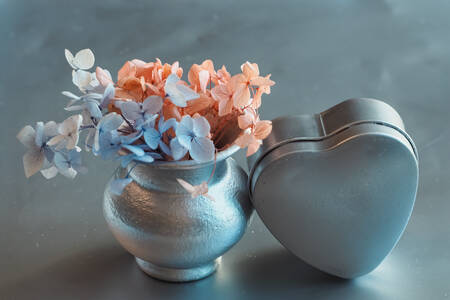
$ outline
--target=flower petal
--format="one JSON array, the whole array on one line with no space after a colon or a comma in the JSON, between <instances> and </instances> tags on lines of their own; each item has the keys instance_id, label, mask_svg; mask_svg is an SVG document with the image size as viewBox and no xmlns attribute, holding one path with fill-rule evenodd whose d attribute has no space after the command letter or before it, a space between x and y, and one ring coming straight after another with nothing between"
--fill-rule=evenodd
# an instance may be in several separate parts
<instances>
[{"instance_id":1,"label":"flower petal","mask_svg":"<svg viewBox=\"0 0 450 300\"><path fill-rule=\"evenodd\" d=\"M236 90L233 95L233 100L235 107L237 107L241 108L247 106L250 102L251 100L250 95L250 91L247 85L245 84L239 84Z\"/></svg>"},{"instance_id":2,"label":"flower petal","mask_svg":"<svg viewBox=\"0 0 450 300\"><path fill-rule=\"evenodd\" d=\"M23 127L17 135L17 139L25 146L28 148L31 148L35 146L35 138L36 134L34 129L32 126L28 125L24 127Z\"/></svg>"},{"instance_id":3,"label":"flower petal","mask_svg":"<svg viewBox=\"0 0 450 300\"><path fill-rule=\"evenodd\" d=\"M207 92L206 91L207 85L209 81L210 77L210 73L206 70L203 70L199 72L199 79L200 87L203 93Z\"/></svg>"},{"instance_id":4,"label":"flower petal","mask_svg":"<svg viewBox=\"0 0 450 300\"><path fill-rule=\"evenodd\" d=\"M89 49L83 49L76 53L76 54L72 62L73 65L80 69L86 70L92 68L95 62L95 58L93 52ZM67 59L67 55L66 53L66 57Z\"/></svg>"},{"instance_id":5,"label":"flower petal","mask_svg":"<svg viewBox=\"0 0 450 300\"><path fill-rule=\"evenodd\" d=\"M176 134L177 136L186 135L191 135L193 131L194 123L192 118L188 115L186 117L185 115L179 123L176 129Z\"/></svg>"},{"instance_id":6,"label":"flower petal","mask_svg":"<svg viewBox=\"0 0 450 300\"><path fill-rule=\"evenodd\" d=\"M206 118L202 116L197 117L193 118L193 130L194 134L198 137L205 137L209 135L210 131L210 125Z\"/></svg>"},{"instance_id":7,"label":"flower petal","mask_svg":"<svg viewBox=\"0 0 450 300\"><path fill-rule=\"evenodd\" d=\"M125 118L130 121L134 121L139 119L143 117L142 116L141 105L133 101L126 101L128 102L123 102L120 106L121 111Z\"/></svg>"},{"instance_id":8,"label":"flower petal","mask_svg":"<svg viewBox=\"0 0 450 300\"><path fill-rule=\"evenodd\" d=\"M109 191L114 195L120 196L127 185L129 185L132 181L132 179L130 178L125 178L123 179L116 179L112 181L111 182L109 186Z\"/></svg>"},{"instance_id":9,"label":"flower petal","mask_svg":"<svg viewBox=\"0 0 450 300\"><path fill-rule=\"evenodd\" d=\"M36 147L30 149L24 154L23 159L23 163L24 167L25 175L28 178L40 170L43 166L45 157L43 151L40 151L40 149Z\"/></svg>"},{"instance_id":10,"label":"flower petal","mask_svg":"<svg viewBox=\"0 0 450 300\"><path fill-rule=\"evenodd\" d=\"M138 156L143 156L145 153L143 149L139 147L132 145L122 145L122 148L124 148L128 150Z\"/></svg>"},{"instance_id":11,"label":"flower petal","mask_svg":"<svg viewBox=\"0 0 450 300\"><path fill-rule=\"evenodd\" d=\"M113 83L110 72L108 70L97 67L96 70L96 77L100 84L105 87L109 85L109 84L113 84Z\"/></svg>"},{"instance_id":12,"label":"flower petal","mask_svg":"<svg viewBox=\"0 0 450 300\"><path fill-rule=\"evenodd\" d=\"M163 104L163 101L161 97L153 95L146 98L143 103L143 111L148 114L155 114L160 112L162 108Z\"/></svg>"},{"instance_id":13,"label":"flower petal","mask_svg":"<svg viewBox=\"0 0 450 300\"><path fill-rule=\"evenodd\" d=\"M214 159L214 154L215 148L213 143L210 139L203 137L197 137L193 139L189 152L192 158L196 161L203 162L210 161Z\"/></svg>"},{"instance_id":14,"label":"flower petal","mask_svg":"<svg viewBox=\"0 0 450 300\"><path fill-rule=\"evenodd\" d=\"M254 131L254 135L256 139L262 140L266 138L271 132L272 128L272 122L270 121L258 121L255 126Z\"/></svg>"},{"instance_id":15,"label":"flower petal","mask_svg":"<svg viewBox=\"0 0 450 300\"><path fill-rule=\"evenodd\" d=\"M177 135L178 140L181 145L187 149L190 149L193 138L191 136L187 135Z\"/></svg>"},{"instance_id":16,"label":"flower petal","mask_svg":"<svg viewBox=\"0 0 450 300\"><path fill-rule=\"evenodd\" d=\"M52 166L46 169L40 170L41 173L46 179L50 179L54 177L58 174L58 169L54 166Z\"/></svg>"},{"instance_id":17,"label":"flower petal","mask_svg":"<svg viewBox=\"0 0 450 300\"><path fill-rule=\"evenodd\" d=\"M148 128L150 129L146 129L143 135L144 135L144 139L146 143L151 149L155 150L158 146L159 142L161 138L161 135L159 131L153 128Z\"/></svg>"},{"instance_id":18,"label":"flower petal","mask_svg":"<svg viewBox=\"0 0 450 300\"><path fill-rule=\"evenodd\" d=\"M171 139L170 146L172 154L174 160L179 160L185 156L188 150L179 143L178 138Z\"/></svg>"}]
</instances>

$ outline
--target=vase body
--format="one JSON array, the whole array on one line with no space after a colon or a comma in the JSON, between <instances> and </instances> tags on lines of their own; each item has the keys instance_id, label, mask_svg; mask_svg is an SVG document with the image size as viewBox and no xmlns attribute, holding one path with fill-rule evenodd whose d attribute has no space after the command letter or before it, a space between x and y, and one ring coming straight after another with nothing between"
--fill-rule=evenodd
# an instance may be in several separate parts
<instances>
[{"instance_id":1,"label":"vase body","mask_svg":"<svg viewBox=\"0 0 450 300\"><path fill-rule=\"evenodd\" d=\"M121 196L111 194L107 185L104 195L104 216L112 232L121 245L129 252L134 255L139 266L143 271L155 278L170 281L189 281L204 278L214 272L223 254L241 239L253 210L249 198L247 186L247 173L226 153L220 153L217 159L215 171L208 184L210 198L203 196L194 198L183 188L179 184L176 179L181 178L194 186L208 180L214 168L214 163L195 164L191 161L175 162L165 162L158 164L139 164L130 171L130 166L126 169L119 169L113 178L123 178L128 172L133 181L124 190Z\"/></svg>"}]
</instances>

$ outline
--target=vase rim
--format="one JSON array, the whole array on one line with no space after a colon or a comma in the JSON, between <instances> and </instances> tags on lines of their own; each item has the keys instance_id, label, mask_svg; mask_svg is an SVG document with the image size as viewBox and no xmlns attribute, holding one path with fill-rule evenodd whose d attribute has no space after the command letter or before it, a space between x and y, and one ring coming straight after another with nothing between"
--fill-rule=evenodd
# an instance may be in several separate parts
<instances>
[{"instance_id":1,"label":"vase rim","mask_svg":"<svg viewBox=\"0 0 450 300\"><path fill-rule=\"evenodd\" d=\"M214 159L209 161L201 162L196 161L191 159L192 160L174 161L155 161L149 164L143 164L143 166L162 168L184 168L199 167L208 165L214 163ZM224 150L217 153L216 158L216 162L219 162L227 158L237 152L241 148L236 145L232 145Z\"/></svg>"}]
</instances>

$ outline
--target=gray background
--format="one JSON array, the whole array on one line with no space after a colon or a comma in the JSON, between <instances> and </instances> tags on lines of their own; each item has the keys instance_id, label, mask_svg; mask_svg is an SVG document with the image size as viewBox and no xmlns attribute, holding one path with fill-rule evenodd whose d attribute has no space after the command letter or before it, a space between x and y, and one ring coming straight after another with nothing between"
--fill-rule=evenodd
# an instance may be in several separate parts
<instances>
[{"instance_id":1,"label":"gray background","mask_svg":"<svg viewBox=\"0 0 450 300\"><path fill-rule=\"evenodd\" d=\"M0 109L1 135L0 154L0 299L176 299L180 298L251 299L444 299L450 297L450 236L449 203L450 137L448 116L450 112L450 1L396 1L392 0L298 1L115 1L95 2L91 0L63 1L0 0ZM115 168L115 164L97 159L86 153L84 157L90 172L71 181L61 177L47 181L38 174L26 181L20 160L25 149L14 137L22 126L41 120L62 121L68 114L63 109L66 102L60 94L62 90L75 90L63 53L64 47L75 51L88 47L94 49L97 64L116 72L125 60L135 58L150 60L157 56L168 63L178 59L185 68L206 58L213 58L217 66L224 64L236 74L242 61L251 60L259 63L262 73L270 73L277 83L271 95L263 99L262 117L269 118L287 114L319 112L340 101L352 97L371 97L385 100L399 111L420 152L420 183L416 205L406 232L395 249L375 271L354 281L340 280L316 271L291 255L270 234L256 215L243 239L223 257L223 264L216 274L204 280L187 284L169 284L149 278L137 268L132 257L121 248L108 230L102 216L101 199L104 185ZM236 157L244 165L243 152Z\"/></svg>"}]
</instances>

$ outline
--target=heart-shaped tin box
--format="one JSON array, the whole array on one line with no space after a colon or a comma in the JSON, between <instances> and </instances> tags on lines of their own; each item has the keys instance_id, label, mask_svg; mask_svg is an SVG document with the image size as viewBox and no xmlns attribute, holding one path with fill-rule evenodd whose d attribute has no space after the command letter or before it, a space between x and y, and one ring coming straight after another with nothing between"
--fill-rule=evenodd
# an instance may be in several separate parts
<instances>
[{"instance_id":1,"label":"heart-shaped tin box","mask_svg":"<svg viewBox=\"0 0 450 300\"><path fill-rule=\"evenodd\" d=\"M273 130L258 152L249 158L250 177L249 186L253 204L262 220L272 233L284 246L301 259L320 270L344 278L353 278L368 273L378 266L394 247L405 229L413 208L418 184L418 161L417 152L412 140L405 131L403 123L399 115L392 107L381 101L370 99L349 99L319 114L284 117L273 120Z\"/></svg>"}]
</instances>

